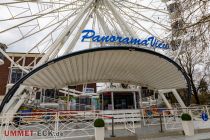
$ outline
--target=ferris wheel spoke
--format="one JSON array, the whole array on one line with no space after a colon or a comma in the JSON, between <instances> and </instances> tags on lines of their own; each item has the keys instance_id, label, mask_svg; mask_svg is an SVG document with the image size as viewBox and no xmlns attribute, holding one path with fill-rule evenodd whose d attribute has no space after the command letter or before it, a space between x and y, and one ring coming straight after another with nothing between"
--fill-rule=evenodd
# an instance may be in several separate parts
<instances>
[{"instance_id":1,"label":"ferris wheel spoke","mask_svg":"<svg viewBox=\"0 0 210 140\"><path fill-rule=\"evenodd\" d=\"M100 19L99 15L98 17L97 15L97 19L100 20L99 24L104 32L105 34L109 35L114 33L113 30L118 31L120 30L118 28L117 30L116 24L114 19L111 18L113 17L111 17L107 14L105 10L102 10L98 11L98 14L101 15L103 14L103 17L104 19ZM102 21L104 20L105 24L103 25L104 24L100 22L104 22ZM109 28L106 29L105 25L106 26ZM106 31L107 29L109 31Z\"/></svg>"},{"instance_id":2,"label":"ferris wheel spoke","mask_svg":"<svg viewBox=\"0 0 210 140\"><path fill-rule=\"evenodd\" d=\"M36 5L38 12L34 13L37 14L39 14L44 12L48 10L48 9L52 9L53 5L54 4L48 5L46 6L45 4L41 3L36 3L24 2L25 3L20 3L18 7L17 4L9 3L11 4L7 3L5 3L1 4L0 2L0 6L5 7L7 7L8 11L10 8L16 8L16 10L24 10L31 11L31 7L33 6L34 7ZM12 18L10 19L15 18L18 16L16 15L11 14L12 17L10 17ZM33 14L32 15L29 11L28 14L29 12L28 16L32 16ZM6 20L5 18L4 20Z\"/></svg>"},{"instance_id":3,"label":"ferris wheel spoke","mask_svg":"<svg viewBox=\"0 0 210 140\"><path fill-rule=\"evenodd\" d=\"M105 18L109 23L111 27L112 26L114 30L112 31L117 31L115 33L119 35L119 33L121 33L120 29L118 28L120 28L119 25L118 21L113 17L110 15L112 14L108 12L111 12L107 10L109 9L104 8L102 11Z\"/></svg>"},{"instance_id":4,"label":"ferris wheel spoke","mask_svg":"<svg viewBox=\"0 0 210 140\"><path fill-rule=\"evenodd\" d=\"M73 41L72 39L71 43L69 43L67 48L64 53L64 54L68 54L68 53L72 52L72 51L76 44L79 39L79 38L81 34L81 32L85 27L90 19L90 14L91 16L93 12L93 8L91 9L90 9L86 16L85 15L84 19L81 24L77 32L74 36Z\"/></svg>"},{"instance_id":5,"label":"ferris wheel spoke","mask_svg":"<svg viewBox=\"0 0 210 140\"><path fill-rule=\"evenodd\" d=\"M60 13L64 12L68 12L72 10L72 11L77 10L79 9L77 8L73 8L71 9L65 9L67 10L63 9L58 10L60 11L55 11L50 13L49 15L45 15L40 12L32 15L23 16L19 17L15 17L15 16L10 18L2 19L0 19L0 22L12 20L15 20L28 18L40 16L42 16L42 18L44 18L55 17L51 15L50 14L55 14L59 12Z\"/></svg>"},{"instance_id":6,"label":"ferris wheel spoke","mask_svg":"<svg viewBox=\"0 0 210 140\"><path fill-rule=\"evenodd\" d=\"M3 6L11 4L17 4L24 3L26 2L16 1L14 2L0 2L0 6L5 5Z\"/></svg>"},{"instance_id":7,"label":"ferris wheel spoke","mask_svg":"<svg viewBox=\"0 0 210 140\"><path fill-rule=\"evenodd\" d=\"M100 24L100 26L106 35L111 35L112 34L110 30L108 25L107 24L104 19L105 18L101 16L98 10L97 12L96 10L95 15L97 20L99 24L98 23L98 27Z\"/></svg>"},{"instance_id":8,"label":"ferris wheel spoke","mask_svg":"<svg viewBox=\"0 0 210 140\"><path fill-rule=\"evenodd\" d=\"M135 13L136 14L137 14L146 19L153 23L154 23L160 26L169 31L171 30L169 29L171 28L167 27L167 25L164 25L159 23L155 21L150 18L149 18L142 14L132 9L131 9L124 4L117 2L122 6L123 6L127 9ZM119 8L116 4L115 6L118 8Z\"/></svg>"},{"instance_id":9,"label":"ferris wheel spoke","mask_svg":"<svg viewBox=\"0 0 210 140\"><path fill-rule=\"evenodd\" d=\"M50 23L44 27L37 31L32 33L17 40L7 45L10 46L18 42L24 40L22 39L26 39L34 35L46 30L47 29L52 27L55 26L51 31L52 32L56 31L56 29L60 27L65 22L70 18L71 18L76 15L78 11L76 10L66 16L62 19L61 18L58 22L54 23ZM49 35L48 33L46 37Z\"/></svg>"},{"instance_id":10,"label":"ferris wheel spoke","mask_svg":"<svg viewBox=\"0 0 210 140\"><path fill-rule=\"evenodd\" d=\"M51 1L42 0L38 1L38 0L37 1L31 0L16 0L12 2L0 2L0 5L5 5L14 4L31 3L46 4L66 4L70 2L74 1L76 0L71 0L67 1L63 0L56 1L58 0L49 0ZM80 0L84 2L86 1L84 0Z\"/></svg>"},{"instance_id":11,"label":"ferris wheel spoke","mask_svg":"<svg viewBox=\"0 0 210 140\"><path fill-rule=\"evenodd\" d=\"M25 24L35 20L44 16L53 13L51 12L59 11L59 10L68 6L72 4L73 3L69 3L69 4L62 6L58 8L52 10L48 12L35 17L20 23L14 26L8 28L1 31L0 32L1 33L5 32L18 27ZM76 2L75 0L74 4Z\"/></svg>"},{"instance_id":12,"label":"ferris wheel spoke","mask_svg":"<svg viewBox=\"0 0 210 140\"><path fill-rule=\"evenodd\" d=\"M22 40L32 36L33 35L37 34L38 33L51 27L61 22L62 21L58 22L57 22L53 24L47 25L41 29L40 29L37 31L33 32L33 29L34 31L37 27L38 29L38 25L37 25L26 33L19 39L14 41L15 42L11 42L11 43L7 45L10 46ZM23 27L30 27L28 26L20 26ZM56 19L57 19L56 17L53 21ZM34 26L33 24L32 26Z\"/></svg>"},{"instance_id":13,"label":"ferris wheel spoke","mask_svg":"<svg viewBox=\"0 0 210 140\"><path fill-rule=\"evenodd\" d=\"M127 21L131 26L134 26L141 30L140 30L145 32L158 38L158 37L149 31L144 27L139 22L131 17L131 16L128 15L122 8L119 7L117 8L121 11L123 12L124 15L126 15L127 17L130 18L134 23L129 22L128 20ZM140 26L141 28L138 27L133 24L135 23ZM142 28L142 29L141 29Z\"/></svg>"},{"instance_id":14,"label":"ferris wheel spoke","mask_svg":"<svg viewBox=\"0 0 210 140\"><path fill-rule=\"evenodd\" d=\"M11 14L11 18L8 18L0 19L0 22L3 21L15 20L28 18L40 16L44 16L44 14L40 14L44 11L34 14L30 14L26 16L20 16L20 15L25 13L29 11L30 10L27 10L19 14L15 15L15 16L10 13ZM52 11L52 13L53 13L53 12Z\"/></svg>"},{"instance_id":15,"label":"ferris wheel spoke","mask_svg":"<svg viewBox=\"0 0 210 140\"><path fill-rule=\"evenodd\" d=\"M113 16L116 20L118 24L126 36L130 36L137 37L137 36L133 30L131 30L131 29L123 18L122 15L120 15L116 8L113 6L115 6L113 2L111 1L104 1L105 5L106 6L108 10L110 10Z\"/></svg>"},{"instance_id":16,"label":"ferris wheel spoke","mask_svg":"<svg viewBox=\"0 0 210 140\"><path fill-rule=\"evenodd\" d=\"M111 32L114 34L118 34L119 36L120 30L117 26L117 22L115 21L116 20L111 17L108 16L110 15L105 14L104 15L106 19L107 22L108 20L109 25L114 28L113 29Z\"/></svg>"},{"instance_id":17,"label":"ferris wheel spoke","mask_svg":"<svg viewBox=\"0 0 210 140\"><path fill-rule=\"evenodd\" d=\"M157 12L163 13L164 14L168 14L168 12L166 10L162 9L154 8L142 5L141 4L132 2L128 0L124 0L122 1L127 3L127 4L131 4L133 6L130 8L142 9L146 9L151 10ZM114 0L114 2L118 3L118 4L123 2L121 1L117 0Z\"/></svg>"},{"instance_id":18,"label":"ferris wheel spoke","mask_svg":"<svg viewBox=\"0 0 210 140\"><path fill-rule=\"evenodd\" d=\"M32 32L37 28L39 28L38 24L37 26L35 26L30 30L23 35L23 38Z\"/></svg>"},{"instance_id":19,"label":"ferris wheel spoke","mask_svg":"<svg viewBox=\"0 0 210 140\"><path fill-rule=\"evenodd\" d=\"M47 40L41 43L44 43L42 44L47 43L46 45L47 46L43 48L45 49L41 49L43 50L39 52L41 53L36 57L38 58L35 58L35 60L31 62L28 66L31 66L35 61L36 63L36 61L40 56L41 58L41 54L42 55L48 50L51 43L52 43L52 39L51 38ZM30 53L37 48L39 47L37 46L35 46L32 48L27 52L22 55L23 56L19 58L16 62L17 63L18 63L22 60Z\"/></svg>"}]
</instances>

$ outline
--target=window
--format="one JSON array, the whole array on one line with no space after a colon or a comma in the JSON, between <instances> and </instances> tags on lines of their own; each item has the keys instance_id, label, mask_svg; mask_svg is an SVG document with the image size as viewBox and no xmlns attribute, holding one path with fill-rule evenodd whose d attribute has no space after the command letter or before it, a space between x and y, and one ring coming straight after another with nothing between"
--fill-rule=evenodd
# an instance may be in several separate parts
<instances>
[{"instance_id":1,"label":"window","mask_svg":"<svg viewBox=\"0 0 210 140\"><path fill-rule=\"evenodd\" d=\"M133 93L114 93L114 108L117 109L134 109L134 100Z\"/></svg>"},{"instance_id":2,"label":"window","mask_svg":"<svg viewBox=\"0 0 210 140\"><path fill-rule=\"evenodd\" d=\"M102 109L103 107L103 110L112 110L112 106L111 97L111 93L110 92L104 93L103 94L101 97L101 100L103 95L103 104L101 105L103 105Z\"/></svg>"},{"instance_id":3,"label":"window","mask_svg":"<svg viewBox=\"0 0 210 140\"><path fill-rule=\"evenodd\" d=\"M4 60L4 56L1 52L0 55L0 59Z\"/></svg>"},{"instance_id":4,"label":"window","mask_svg":"<svg viewBox=\"0 0 210 140\"><path fill-rule=\"evenodd\" d=\"M18 69L14 68L16 69L13 68L12 70L11 77L11 83L15 83L22 78L23 74L22 70Z\"/></svg>"}]
</instances>

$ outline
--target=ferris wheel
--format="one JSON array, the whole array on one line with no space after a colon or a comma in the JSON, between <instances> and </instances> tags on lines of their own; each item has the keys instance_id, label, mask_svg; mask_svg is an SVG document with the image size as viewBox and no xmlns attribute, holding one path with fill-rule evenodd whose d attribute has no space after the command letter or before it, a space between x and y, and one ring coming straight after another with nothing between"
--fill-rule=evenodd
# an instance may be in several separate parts
<instances>
[{"instance_id":1,"label":"ferris wheel","mask_svg":"<svg viewBox=\"0 0 210 140\"><path fill-rule=\"evenodd\" d=\"M70 52L83 49L104 46L112 46L117 44L111 43L92 42L90 39L81 43L82 30L86 29L93 30L100 35L114 35L141 38L145 38L151 36L153 36L163 42L168 42L171 34L171 24L166 3L159 0L122 0L124 1L116 0L79 0L81 1L75 0L5 0L0 3L0 12L5 14L0 16L0 42L5 46L0 49L15 52L25 52L25 55L29 53L39 53L42 58L37 65L38 66L58 56L70 53ZM23 70L28 71L26 68L19 66L18 62L19 62L24 58L24 54L19 60L12 62ZM1 51L5 56L9 58L5 53Z\"/></svg>"}]
</instances>

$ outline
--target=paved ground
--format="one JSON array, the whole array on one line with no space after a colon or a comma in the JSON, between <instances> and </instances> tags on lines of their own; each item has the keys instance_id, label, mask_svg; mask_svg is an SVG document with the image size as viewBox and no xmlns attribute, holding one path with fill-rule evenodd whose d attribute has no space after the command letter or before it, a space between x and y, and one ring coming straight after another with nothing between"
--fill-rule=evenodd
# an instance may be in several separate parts
<instances>
[{"instance_id":1,"label":"paved ground","mask_svg":"<svg viewBox=\"0 0 210 140\"><path fill-rule=\"evenodd\" d=\"M137 140L210 140L210 132L208 133L204 133L196 134L196 135L191 137L181 136L170 136L166 137L154 138L140 138ZM71 140L94 140L91 138L79 138L77 139L68 139Z\"/></svg>"},{"instance_id":2,"label":"paved ground","mask_svg":"<svg viewBox=\"0 0 210 140\"><path fill-rule=\"evenodd\" d=\"M208 133L204 133L196 134L196 135L191 137L181 136L173 136L167 137L155 138L147 139L149 138L145 139L138 139L141 140L210 140L210 132Z\"/></svg>"},{"instance_id":3,"label":"paved ground","mask_svg":"<svg viewBox=\"0 0 210 140\"><path fill-rule=\"evenodd\" d=\"M196 135L191 137L181 136L167 136L156 138L140 138L137 140L210 140L210 132L208 133L204 133L196 134ZM62 139L65 140L94 140L94 139L90 137L85 137L87 138L80 138L66 139ZM6 139L9 140L17 140L17 138L12 138L10 139ZM33 140L33 138L28 139L30 138L27 139L29 140ZM124 132L126 131L122 131L120 132ZM2 140L1 137L0 140Z\"/></svg>"},{"instance_id":4,"label":"paved ground","mask_svg":"<svg viewBox=\"0 0 210 140\"><path fill-rule=\"evenodd\" d=\"M205 133L201 133L194 135L196 136L190 137L186 137L184 136L182 131L181 130L177 131L170 131L162 130L165 132L161 133L160 130L160 126L152 126L148 127L144 127L135 129L135 132L138 138L138 140L210 140L210 130L208 134L206 130ZM122 137L135 135L130 132L124 129L119 129L121 130L115 130L114 133L116 137ZM75 138L71 139L67 138L62 140L94 140L93 137L83 137L81 138ZM106 137L111 137L109 136L113 133L112 132L109 127L108 131L106 128ZM37 138L33 137L24 137L26 138L22 140L34 140ZM17 140L17 137L7 137L7 139L5 140ZM0 136L0 140L3 140L2 136L1 138ZM42 140L46 140L44 137ZM129 138L128 140L130 140Z\"/></svg>"},{"instance_id":5,"label":"paved ground","mask_svg":"<svg viewBox=\"0 0 210 140\"><path fill-rule=\"evenodd\" d=\"M188 137L184 136L182 131L167 131L163 129L164 132L162 133L160 133L160 126L149 126L151 127L146 127L138 128L134 131L136 131L136 135L138 136L138 140L210 140L210 130L209 133L199 133L194 135L196 136ZM115 131L115 135L118 136L132 135L132 134L125 130L117 130L119 131ZM106 135L107 136L111 134L109 131Z\"/></svg>"}]
</instances>

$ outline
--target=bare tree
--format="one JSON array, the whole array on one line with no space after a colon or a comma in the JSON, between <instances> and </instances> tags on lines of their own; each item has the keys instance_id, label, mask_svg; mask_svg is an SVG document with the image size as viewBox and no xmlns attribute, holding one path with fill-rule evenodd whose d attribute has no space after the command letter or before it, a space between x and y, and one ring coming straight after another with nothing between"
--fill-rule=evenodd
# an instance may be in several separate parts
<instances>
[{"instance_id":1,"label":"bare tree","mask_svg":"<svg viewBox=\"0 0 210 140\"><path fill-rule=\"evenodd\" d=\"M173 50L172 55L175 59L180 65L187 74L190 80L191 85L194 96L197 104L200 104L198 94L200 87L200 82L206 78L207 74L207 70L208 66L206 64L207 60L209 56L209 40L210 18L209 9L208 11L209 2L206 0L178 0L168 6L171 19L171 23L172 33L169 40Z\"/></svg>"},{"instance_id":2,"label":"bare tree","mask_svg":"<svg viewBox=\"0 0 210 140\"><path fill-rule=\"evenodd\" d=\"M187 46L189 47L185 47L185 51L187 51L181 55L179 55L177 59L180 65L187 74L190 80L191 85L193 93L194 96L197 104L201 104L200 103L198 96L198 92L200 88L200 81L203 81L206 77L206 66L201 64L203 64L203 55L204 51L203 49L199 50L195 48L197 47L191 46Z\"/></svg>"}]
</instances>

